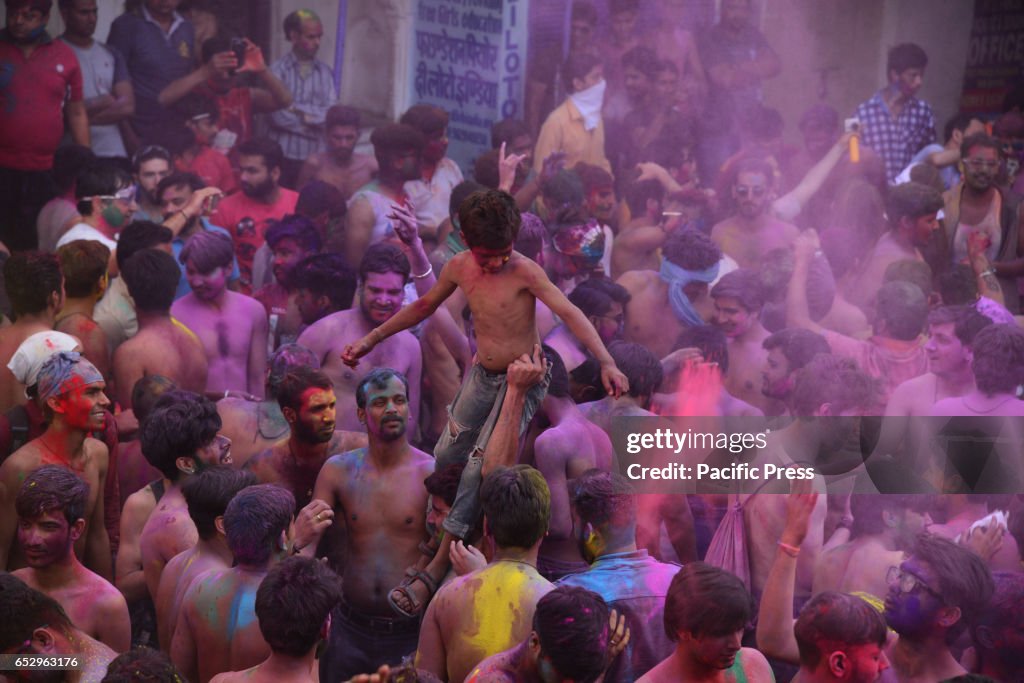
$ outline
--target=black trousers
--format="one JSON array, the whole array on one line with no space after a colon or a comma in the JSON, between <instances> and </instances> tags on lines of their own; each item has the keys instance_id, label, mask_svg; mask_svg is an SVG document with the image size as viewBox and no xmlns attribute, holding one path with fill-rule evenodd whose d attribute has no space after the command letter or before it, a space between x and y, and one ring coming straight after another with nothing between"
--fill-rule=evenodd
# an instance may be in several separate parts
<instances>
[{"instance_id":1,"label":"black trousers","mask_svg":"<svg viewBox=\"0 0 1024 683\"><path fill-rule=\"evenodd\" d=\"M12 252L37 249L38 241L36 227L36 220L42 207L57 194L50 171L25 171L0 167L0 238Z\"/></svg>"}]
</instances>

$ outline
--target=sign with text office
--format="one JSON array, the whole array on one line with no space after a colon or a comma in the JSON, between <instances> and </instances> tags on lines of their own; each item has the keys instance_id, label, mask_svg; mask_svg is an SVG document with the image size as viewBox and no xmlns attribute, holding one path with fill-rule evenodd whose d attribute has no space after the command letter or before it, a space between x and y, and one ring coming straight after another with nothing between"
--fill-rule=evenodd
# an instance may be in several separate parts
<instances>
[{"instance_id":1,"label":"sign with text office","mask_svg":"<svg viewBox=\"0 0 1024 683\"><path fill-rule=\"evenodd\" d=\"M412 53L411 103L433 103L450 113L448 155L458 163L467 177L471 175L473 161L490 147L490 131L492 124L504 118L523 118L527 38L528 0L417 0Z\"/></svg>"}]
</instances>

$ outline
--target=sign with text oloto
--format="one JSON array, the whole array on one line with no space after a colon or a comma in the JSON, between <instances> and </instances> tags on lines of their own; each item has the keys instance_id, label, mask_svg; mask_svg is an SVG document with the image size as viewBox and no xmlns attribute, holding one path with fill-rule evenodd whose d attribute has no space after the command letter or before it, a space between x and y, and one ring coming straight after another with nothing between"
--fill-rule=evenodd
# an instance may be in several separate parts
<instances>
[{"instance_id":1,"label":"sign with text oloto","mask_svg":"<svg viewBox=\"0 0 1024 683\"><path fill-rule=\"evenodd\" d=\"M492 124L504 118L522 118L526 68L528 0L417 0L412 53L411 102L435 104L450 113L448 155L458 163L468 178L471 174L473 160L490 148L490 131Z\"/></svg>"}]
</instances>

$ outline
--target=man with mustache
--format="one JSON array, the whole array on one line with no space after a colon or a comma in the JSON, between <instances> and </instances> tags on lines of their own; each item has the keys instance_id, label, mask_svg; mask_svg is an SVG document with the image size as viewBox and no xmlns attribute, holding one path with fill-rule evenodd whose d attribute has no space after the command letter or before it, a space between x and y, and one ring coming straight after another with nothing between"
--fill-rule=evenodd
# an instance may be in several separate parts
<instances>
[{"instance_id":1,"label":"man with mustache","mask_svg":"<svg viewBox=\"0 0 1024 683\"><path fill-rule=\"evenodd\" d=\"M748 158L738 163L735 179L732 185L731 197L735 211L734 215L716 224L711 230L711 238L722 250L724 254L734 259L741 268L757 268L766 254L773 249L790 246L798 234L797 227L773 217L769 211L774 191L774 174L768 162L760 158Z\"/></svg>"},{"instance_id":2,"label":"man with mustache","mask_svg":"<svg viewBox=\"0 0 1024 683\"><path fill-rule=\"evenodd\" d=\"M1000 168L1000 142L982 132L965 138L961 148L963 179L961 183L944 194L944 220L945 236L951 248L954 262L961 262L968 258L968 237L973 233L981 233L987 246L985 251L991 267L978 276L982 278L994 276L1003 294L1006 307L1013 313L1018 313L1020 305L1016 279L1024 274L1024 228L1024 216L1019 199L996 183Z\"/></svg>"},{"instance_id":3,"label":"man with mustache","mask_svg":"<svg viewBox=\"0 0 1024 683\"><path fill-rule=\"evenodd\" d=\"M255 473L261 483L276 483L292 491L300 510L310 502L316 478L324 464L331 455L348 452L368 445L364 433L336 430L336 398L331 380L321 371L306 367L296 367L288 372L281 381L275 395L290 429L290 434L250 460L245 466Z\"/></svg>"},{"instance_id":4,"label":"man with mustache","mask_svg":"<svg viewBox=\"0 0 1024 683\"><path fill-rule=\"evenodd\" d=\"M315 352L320 359L321 366L334 385L334 392L339 402L338 411L341 429L356 430L361 429L356 410L357 388L361 380L357 370L344 364L340 356L346 346L355 343L395 316L402 307L405 285L410 282L411 265L399 247L390 244L373 244L366 252L359 266L358 306L329 315L307 328L300 336L297 343ZM367 355L368 367L389 367L409 378L409 422L414 432L418 413L422 359L420 343L410 331L403 331L382 341Z\"/></svg>"},{"instance_id":5,"label":"man with mustache","mask_svg":"<svg viewBox=\"0 0 1024 683\"><path fill-rule=\"evenodd\" d=\"M111 405L104 392L106 385L100 372L77 352L62 351L53 355L41 368L36 383L36 393L51 421L47 430L14 453L0 465L0 567L10 570L26 565L26 559L21 551L12 547L16 528L15 500L18 488L28 474L44 465L53 464L77 471L89 486L88 499L83 517L87 520L86 528L75 544L76 552L90 569L106 579L112 576L110 546L104 523L103 493L109 459L108 446L88 435L104 427L105 409Z\"/></svg>"},{"instance_id":6,"label":"man with mustache","mask_svg":"<svg viewBox=\"0 0 1024 683\"><path fill-rule=\"evenodd\" d=\"M369 446L329 458L316 480L311 506L324 505L315 516L335 520L320 546L332 567L342 575L343 601L333 612L327 651L321 659L320 679L332 681L344 680L385 663L393 665L416 649L421 619L395 616L388 602L388 590L402 581L407 567L416 566L424 537L428 494L423 482L434 470L434 458L408 444L406 433L410 418L410 384L406 377L392 369L376 367L357 384L355 398L359 422L365 426Z\"/></svg>"},{"instance_id":7,"label":"man with mustache","mask_svg":"<svg viewBox=\"0 0 1024 683\"><path fill-rule=\"evenodd\" d=\"M254 258L258 249L265 243L265 233L270 221L282 219L285 215L294 213L298 197L296 192L279 186L283 153L281 146L275 141L259 138L242 143L238 148L241 192L224 199L210 218L212 224L224 227L232 234L241 277L239 291L248 295L252 293ZM192 217L185 215L186 221Z\"/></svg>"}]
</instances>

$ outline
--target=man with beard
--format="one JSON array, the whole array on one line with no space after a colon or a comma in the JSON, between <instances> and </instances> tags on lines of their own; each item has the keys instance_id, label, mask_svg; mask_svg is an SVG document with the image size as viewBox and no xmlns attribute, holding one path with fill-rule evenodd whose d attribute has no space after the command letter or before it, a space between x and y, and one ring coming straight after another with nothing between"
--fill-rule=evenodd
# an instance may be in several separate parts
<instances>
[{"instance_id":1,"label":"man with beard","mask_svg":"<svg viewBox=\"0 0 1024 683\"><path fill-rule=\"evenodd\" d=\"M743 633L752 616L751 596L738 577L728 572L701 562L686 564L673 578L665 600L664 627L670 639L676 642L675 652L639 679L637 683L671 683L675 682L698 683L727 680L760 682L774 680L769 665L763 654L752 648L740 647Z\"/></svg>"},{"instance_id":2,"label":"man with beard","mask_svg":"<svg viewBox=\"0 0 1024 683\"><path fill-rule=\"evenodd\" d=\"M13 569L26 565L26 558L13 543L16 525L15 498L20 485L27 475L43 465L55 464L78 472L89 486L88 500L83 515L87 522L85 531L75 543L75 551L90 569L105 578L112 577L109 541L104 525L103 494L109 459L108 446L88 435L103 428L106 408L111 405L104 392L106 385L99 371L76 352L61 351L51 356L41 368L36 383L36 393L51 421L46 431L7 458L0 467L0 568Z\"/></svg>"},{"instance_id":3,"label":"man with beard","mask_svg":"<svg viewBox=\"0 0 1024 683\"><path fill-rule=\"evenodd\" d=\"M138 333L118 347L113 356L114 395L122 410L131 409L136 382L146 376L163 375L181 389L202 393L207 386L208 363L203 345L197 337L172 319L170 313L176 284L180 275L180 269L172 256L156 249L146 249L135 254L126 262L122 273L135 306L139 327Z\"/></svg>"},{"instance_id":4,"label":"man with beard","mask_svg":"<svg viewBox=\"0 0 1024 683\"><path fill-rule=\"evenodd\" d=\"M800 681L804 683L831 683L835 681L850 683L874 683L890 665L884 651L886 640L886 625L883 617L866 600L844 593L826 592L817 595L802 610L793 628L800 656Z\"/></svg>"},{"instance_id":5,"label":"man with beard","mask_svg":"<svg viewBox=\"0 0 1024 683\"><path fill-rule=\"evenodd\" d=\"M453 188L464 180L459 165L445 155L448 148L448 113L435 105L419 104L412 107L401 116L400 123L414 128L423 135L424 143L421 155L420 176L405 183L404 189L415 212L421 235L436 244L439 225L449 217L449 201Z\"/></svg>"},{"instance_id":6,"label":"man with beard","mask_svg":"<svg viewBox=\"0 0 1024 683\"><path fill-rule=\"evenodd\" d=\"M160 182L173 173L171 153L164 147L157 145L150 145L141 149L132 156L132 170L134 183L137 189L136 198L138 209L134 215L134 220L145 220L159 223L164 219L164 215L157 191Z\"/></svg>"},{"instance_id":7,"label":"man with beard","mask_svg":"<svg viewBox=\"0 0 1024 683\"><path fill-rule=\"evenodd\" d=\"M860 419L872 401L876 384L851 360L823 354L817 356L798 373L793 395L794 414L800 416L787 427L768 435L766 448L759 450L749 464L763 473L765 466L814 468L814 486L823 491L827 480L832 487L846 479L852 485L853 477L862 471L863 459L859 449ZM750 564L752 593L757 597L763 590L777 549L776 544L786 520L786 498L777 494L786 492L788 479L773 480L754 494L752 484L740 496ZM821 496L813 511L810 528L800 547L796 592L798 599L805 600L810 597L815 563L823 545L827 510L825 497Z\"/></svg>"},{"instance_id":8,"label":"man with beard","mask_svg":"<svg viewBox=\"0 0 1024 683\"><path fill-rule=\"evenodd\" d=\"M311 500L317 476L327 459L334 454L349 452L367 445L366 436L360 432L336 431L336 401L332 382L323 372L305 367L299 367L287 372L274 393L290 429L290 435L251 459L246 466L264 483L276 483L291 491L299 508L305 507Z\"/></svg>"},{"instance_id":9,"label":"man with beard","mask_svg":"<svg viewBox=\"0 0 1024 683\"><path fill-rule=\"evenodd\" d=\"M783 406L762 392L758 383L767 354L762 344L769 335L759 319L763 305L763 286L756 271L746 268L741 268L724 275L711 291L715 312L715 323L728 339L728 363L729 371L724 378L724 387L732 396L758 408L766 415L777 415L783 412Z\"/></svg>"},{"instance_id":10,"label":"man with beard","mask_svg":"<svg viewBox=\"0 0 1024 683\"><path fill-rule=\"evenodd\" d=\"M241 144L238 149L239 157L241 192L226 198L218 206L211 218L212 223L226 228L232 235L241 276L240 291L246 295L252 292L253 264L256 252L265 242L264 238L269 222L295 212L298 194L278 185L283 154L279 143L258 138Z\"/></svg>"},{"instance_id":11,"label":"man with beard","mask_svg":"<svg viewBox=\"0 0 1024 683\"><path fill-rule=\"evenodd\" d=\"M1013 313L1018 313L1020 307L1017 280L1024 272L1024 211L1019 198L996 184L1000 166L1000 142L986 134L975 134L966 138L961 146L961 156L964 176L962 182L944 194L944 219L945 237L952 251L954 262L961 262L968 257L968 237L973 233L982 233L986 244L985 253L991 265L989 270L981 276L995 276L1003 293L1005 306Z\"/></svg>"},{"instance_id":12,"label":"man with beard","mask_svg":"<svg viewBox=\"0 0 1024 683\"><path fill-rule=\"evenodd\" d=\"M762 346L766 353L762 372L762 394L769 398L782 402L785 407L785 413L792 415L791 399L797 372L820 353L830 353L829 345L822 336L814 332L800 328L785 328L766 337L762 342Z\"/></svg>"},{"instance_id":13,"label":"man with beard","mask_svg":"<svg viewBox=\"0 0 1024 683\"><path fill-rule=\"evenodd\" d=\"M329 315L306 329L298 339L298 344L312 350L319 358L324 371L334 384L334 392L339 402L340 428L350 430L361 429L356 409L356 398L361 382L356 370L342 363L341 354L347 346L360 340L396 315L402 306L405 286L410 280L410 263L399 248L390 244L376 244L368 249L359 266L359 280L358 307ZM367 367L391 367L409 379L409 423L415 427L418 410L422 359L419 341L409 331L402 331L378 344L367 356Z\"/></svg>"},{"instance_id":14,"label":"man with beard","mask_svg":"<svg viewBox=\"0 0 1024 683\"><path fill-rule=\"evenodd\" d=\"M233 251L230 238L218 232L202 232L191 237L178 258L184 267L193 292L174 302L171 308L172 315L196 335L204 347L209 367L206 392L226 394L232 389L262 398L265 377L268 324L266 311L260 303L251 297L226 289Z\"/></svg>"},{"instance_id":15,"label":"man with beard","mask_svg":"<svg viewBox=\"0 0 1024 683\"><path fill-rule=\"evenodd\" d=\"M292 274L298 264L307 257L320 251L321 245L320 235L312 221L300 215L291 215L270 225L266 234L266 245L260 251L269 250L272 259L270 264L274 280L265 283L253 296L265 307L269 320L271 349L277 348L280 344L294 341L302 324L296 300L297 291Z\"/></svg>"},{"instance_id":16,"label":"man with beard","mask_svg":"<svg viewBox=\"0 0 1024 683\"><path fill-rule=\"evenodd\" d=\"M606 347L621 335L624 325L624 307L630 300L630 295L622 286L603 278L591 278L580 283L568 296L569 301L583 312L594 326ZM571 372L584 362L590 356L581 342L562 324L546 336L544 341L554 349L564 361L567 371Z\"/></svg>"},{"instance_id":17,"label":"man with beard","mask_svg":"<svg viewBox=\"0 0 1024 683\"><path fill-rule=\"evenodd\" d=\"M712 227L711 239L722 249L723 253L735 260L740 267L757 269L764 256L773 249L791 246L798 233L797 227L773 217L769 211L774 181L773 171L766 161L760 158L747 158L736 164L736 177L731 189L736 213Z\"/></svg>"},{"instance_id":18,"label":"man with beard","mask_svg":"<svg viewBox=\"0 0 1024 683\"><path fill-rule=\"evenodd\" d=\"M75 626L120 653L130 648L130 625L127 605L121 593L106 580L83 566L73 552L74 543L84 532L86 521L83 517L89 493L88 484L72 471L58 465L45 465L30 474L21 485L15 501L18 526L17 536L28 566L11 573L31 587L41 591L60 603Z\"/></svg>"},{"instance_id":19,"label":"man with beard","mask_svg":"<svg viewBox=\"0 0 1024 683\"><path fill-rule=\"evenodd\" d=\"M161 472L163 494L147 519L140 536L139 545L145 580L151 597L156 598L161 574L166 564L177 554L195 546L198 536L195 525L189 517L181 486L187 478L210 466L232 464L229 439L218 435L221 423L214 404L207 399L191 392L172 390L164 394L158 401L155 409L142 426L140 437L143 455L150 464Z\"/></svg>"},{"instance_id":20,"label":"man with beard","mask_svg":"<svg viewBox=\"0 0 1024 683\"><path fill-rule=\"evenodd\" d=\"M411 417L409 383L403 375L386 367L372 370L356 387L355 398L359 423L365 425L369 446L328 459L316 481L312 505L325 504L327 508L317 514L336 521L324 539L330 564L342 575L343 602L332 614L332 624L327 651L321 661L320 680L346 680L360 672L373 670L382 663L395 664L416 649L420 622L418 618L395 617L387 598L390 588L400 583L408 567L415 566L420 556L419 544L424 540L428 494L422 482L434 471L434 459L409 445L405 432Z\"/></svg>"},{"instance_id":21,"label":"man with beard","mask_svg":"<svg viewBox=\"0 0 1024 683\"><path fill-rule=\"evenodd\" d=\"M408 207L409 201L404 184L421 178L422 153L426 143L424 136L415 128L402 124L388 124L375 129L370 138L379 170L376 178L357 190L349 202L344 243L344 253L350 265L355 266L367 251L367 246L396 235L391 216L394 205Z\"/></svg>"},{"instance_id":22,"label":"man with beard","mask_svg":"<svg viewBox=\"0 0 1024 683\"><path fill-rule=\"evenodd\" d=\"M35 229L36 217L43 205L53 197L55 188L50 174L66 121L73 142L88 147L90 143L89 123L83 96L83 75L73 50L64 42L52 40L45 30L52 5L51 0L11 0L6 3L6 25L0 36L0 60L4 65L4 106L0 112L0 239L12 250L35 249L37 241Z\"/></svg>"},{"instance_id":23,"label":"man with beard","mask_svg":"<svg viewBox=\"0 0 1024 683\"><path fill-rule=\"evenodd\" d=\"M886 215L890 229L879 237L875 244L865 257L859 272L851 279L845 293L847 300L865 310L870 320L874 311L876 297L883 284L886 270L894 262L906 259L918 261L924 260L922 252L931 242L933 233L938 230L937 212L944 207L942 197L934 188L911 182L891 188L886 203Z\"/></svg>"},{"instance_id":24,"label":"man with beard","mask_svg":"<svg viewBox=\"0 0 1024 683\"><path fill-rule=\"evenodd\" d=\"M161 180L155 191L155 196L162 220L168 220L176 216L181 216L182 209L188 214L186 207L194 203L193 199L197 191L207 187L199 176L193 173L177 171ZM194 215L190 215L171 243L174 259L179 257L187 241L192 235L205 231L219 232L230 237L230 233L222 227L212 224L206 214L210 213L209 206L221 198L214 194ZM191 291L186 273L181 271L174 299L181 298ZM237 262L233 262L230 281L237 281L239 277ZM206 192L217 192L216 187Z\"/></svg>"},{"instance_id":25,"label":"man with beard","mask_svg":"<svg viewBox=\"0 0 1024 683\"><path fill-rule=\"evenodd\" d=\"M378 169L378 161L372 156L354 152L361 124L361 115L357 109L340 105L336 105L327 110L325 122L326 140L326 150L310 155L306 160L299 174L296 186L301 189L311 180L321 180L337 188L346 201L359 189L371 181Z\"/></svg>"},{"instance_id":26,"label":"man with beard","mask_svg":"<svg viewBox=\"0 0 1024 683\"><path fill-rule=\"evenodd\" d=\"M1024 574L1017 572L994 572L995 590L991 601L972 630L978 656L978 672L998 680L1012 681L1024 679L1024 606Z\"/></svg>"}]
</instances>

